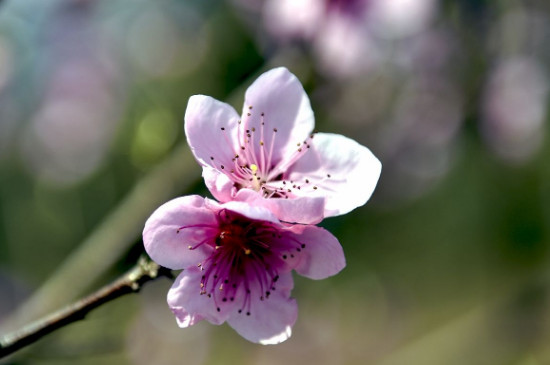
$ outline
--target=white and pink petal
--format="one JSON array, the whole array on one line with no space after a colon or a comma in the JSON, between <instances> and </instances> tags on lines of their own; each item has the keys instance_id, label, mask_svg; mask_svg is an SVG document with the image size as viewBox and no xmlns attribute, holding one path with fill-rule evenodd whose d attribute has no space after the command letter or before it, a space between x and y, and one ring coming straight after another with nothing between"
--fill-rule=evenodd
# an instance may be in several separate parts
<instances>
[{"instance_id":1,"label":"white and pink petal","mask_svg":"<svg viewBox=\"0 0 550 365\"><path fill-rule=\"evenodd\" d=\"M279 219L268 209L264 206L251 204L247 202L239 201L234 200L221 205L221 208L229 210L244 216L252 220L263 221L272 223L276 225L280 225Z\"/></svg>"},{"instance_id":2,"label":"white and pink petal","mask_svg":"<svg viewBox=\"0 0 550 365\"><path fill-rule=\"evenodd\" d=\"M310 150L292 166L284 178L302 183L302 188L292 190L296 196L321 196L326 198L325 217L335 216L345 214L358 207L364 205L371 196L377 184L381 171L381 163L372 153L369 149L353 140L342 135L326 133L317 133L312 140Z\"/></svg>"},{"instance_id":3,"label":"white and pink petal","mask_svg":"<svg viewBox=\"0 0 550 365\"><path fill-rule=\"evenodd\" d=\"M254 190L248 189L240 189L233 198L237 201L243 201L253 205L265 207L269 210L281 221L289 223L312 224L319 223L324 217L325 197L299 197L291 199L279 198L264 198Z\"/></svg>"},{"instance_id":4,"label":"white and pink petal","mask_svg":"<svg viewBox=\"0 0 550 365\"><path fill-rule=\"evenodd\" d=\"M189 99L185 115L185 121L184 126L187 140L192 152L201 165L206 166L210 166L221 171L226 169L230 170L234 164L234 158L239 150L237 125L240 117L233 107L228 104L219 101L211 97L203 95L194 95Z\"/></svg>"},{"instance_id":5,"label":"white and pink petal","mask_svg":"<svg viewBox=\"0 0 550 365\"><path fill-rule=\"evenodd\" d=\"M340 272L346 265L346 261L342 247L336 237L323 228L310 225L294 225L289 228L294 239L306 245L300 252L300 259L297 265L294 269L297 273L308 278L317 280L326 278L334 275Z\"/></svg>"},{"instance_id":6,"label":"white and pink petal","mask_svg":"<svg viewBox=\"0 0 550 365\"><path fill-rule=\"evenodd\" d=\"M272 292L269 298L261 300L258 296L253 296L251 300L249 316L244 311L231 316L227 321L230 326L246 339L252 342L263 344L277 344L282 342L290 337L292 328L297 318L297 305L295 300L289 296L292 288L292 278L290 272L280 276L276 290Z\"/></svg>"},{"instance_id":7,"label":"white and pink petal","mask_svg":"<svg viewBox=\"0 0 550 365\"><path fill-rule=\"evenodd\" d=\"M227 202L232 200L237 190L235 186L235 182L226 174L210 166L203 166L203 170L202 175L204 179L206 185L209 190L216 199L221 202Z\"/></svg>"},{"instance_id":8,"label":"white and pink petal","mask_svg":"<svg viewBox=\"0 0 550 365\"><path fill-rule=\"evenodd\" d=\"M222 302L216 303L213 296L209 296L205 294L201 294L201 288L200 284L203 273L199 268L193 266L182 271L176 279L168 293L167 300L169 306L176 317L177 322L180 327L189 327L204 319L214 324L219 325L226 321L235 310L235 302Z\"/></svg>"},{"instance_id":9,"label":"white and pink petal","mask_svg":"<svg viewBox=\"0 0 550 365\"><path fill-rule=\"evenodd\" d=\"M281 67L266 72L259 76L246 91L242 120L245 130L255 130L257 141L264 141L265 152L271 155L269 166L280 164L295 152L297 143L301 143L309 137L314 127L314 117L308 97L299 80L285 68ZM256 152L259 158L260 152Z\"/></svg>"},{"instance_id":10,"label":"white and pink petal","mask_svg":"<svg viewBox=\"0 0 550 365\"><path fill-rule=\"evenodd\" d=\"M205 206L205 199L196 195L192 195L174 199L157 208L146 222L143 232L143 240L146 251L153 260L163 266L172 269L182 269L200 262L209 255L212 247L202 243L207 241L214 235L217 224L214 212ZM199 246L190 251L189 246Z\"/></svg>"}]
</instances>

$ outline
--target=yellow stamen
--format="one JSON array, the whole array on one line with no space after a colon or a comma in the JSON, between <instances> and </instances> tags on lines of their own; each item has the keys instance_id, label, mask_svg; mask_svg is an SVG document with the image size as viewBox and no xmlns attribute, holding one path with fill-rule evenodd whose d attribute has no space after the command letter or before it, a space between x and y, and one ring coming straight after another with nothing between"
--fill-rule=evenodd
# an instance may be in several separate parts
<instances>
[{"instance_id":1,"label":"yellow stamen","mask_svg":"<svg viewBox=\"0 0 550 365\"><path fill-rule=\"evenodd\" d=\"M257 191L259 191L261 187L261 186L259 182L260 178L258 177L252 181L253 189ZM250 164L250 169L255 177L256 175L257 177L258 166L255 164Z\"/></svg>"}]
</instances>

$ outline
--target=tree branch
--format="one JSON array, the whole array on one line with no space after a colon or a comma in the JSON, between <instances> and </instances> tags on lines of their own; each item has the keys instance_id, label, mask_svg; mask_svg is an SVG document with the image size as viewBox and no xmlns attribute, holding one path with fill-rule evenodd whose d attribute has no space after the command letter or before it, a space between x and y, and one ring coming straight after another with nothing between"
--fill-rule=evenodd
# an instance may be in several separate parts
<instances>
[{"instance_id":1,"label":"tree branch","mask_svg":"<svg viewBox=\"0 0 550 365\"><path fill-rule=\"evenodd\" d=\"M197 164L189 148L185 143L181 143L169 156L146 176L140 180L126 196L72 253L58 265L56 271L23 303L0 325L0 332L10 332L25 325L29 318L37 318L79 298L90 291L94 281L117 261L126 254L130 247L141 235L145 221L156 208L165 202L181 194L199 179L201 169ZM79 280L74 280L75 275L79 275Z\"/></svg>"},{"instance_id":2,"label":"tree branch","mask_svg":"<svg viewBox=\"0 0 550 365\"><path fill-rule=\"evenodd\" d=\"M172 277L171 270L162 267L148 259L142 257L134 267L125 274L110 284L105 286L94 293L68 306L50 314L12 333L0 337L0 358L4 357L20 349L33 343L44 336L71 323L84 319L89 312L98 307L110 301L127 294L132 293L139 292L144 283L155 280L160 277Z\"/></svg>"}]
</instances>

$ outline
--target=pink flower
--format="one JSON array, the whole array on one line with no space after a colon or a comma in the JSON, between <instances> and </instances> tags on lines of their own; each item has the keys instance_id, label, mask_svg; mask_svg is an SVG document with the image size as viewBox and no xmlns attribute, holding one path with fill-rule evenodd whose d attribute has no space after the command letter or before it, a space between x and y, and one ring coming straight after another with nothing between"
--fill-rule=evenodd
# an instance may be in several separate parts
<instances>
[{"instance_id":1,"label":"pink flower","mask_svg":"<svg viewBox=\"0 0 550 365\"><path fill-rule=\"evenodd\" d=\"M228 104L203 95L195 95L190 98L185 115L185 129L189 146L198 161L203 167L203 176L210 191L221 203L233 200L252 201L258 205L268 207L280 220L288 222L317 223L325 217L344 214L364 204L370 197L377 183L381 170L381 163L367 148L350 139L340 135L324 133L313 134L314 118L308 97L298 79L285 68L276 68L261 75L246 91L242 117Z\"/></svg>"},{"instance_id":2,"label":"pink flower","mask_svg":"<svg viewBox=\"0 0 550 365\"><path fill-rule=\"evenodd\" d=\"M292 269L304 276L314 279L322 279L338 273L346 264L341 246L335 237L324 229L310 225L284 225L266 208L235 201L223 204L196 196L187 196L172 200L159 207L146 222L143 234L144 245L151 258L161 265L173 269L183 269L168 293L168 303L175 316L180 327L189 327L204 319L214 324L226 322L247 340L264 344L275 344L287 340L297 316L297 306L295 300L289 297L293 286Z\"/></svg>"}]
</instances>

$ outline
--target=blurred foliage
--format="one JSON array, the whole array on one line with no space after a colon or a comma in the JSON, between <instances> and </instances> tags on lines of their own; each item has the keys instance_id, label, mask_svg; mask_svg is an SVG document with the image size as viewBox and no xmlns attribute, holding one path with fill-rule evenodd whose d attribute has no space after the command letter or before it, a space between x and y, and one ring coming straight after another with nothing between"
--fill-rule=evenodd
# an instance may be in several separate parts
<instances>
[{"instance_id":1,"label":"blurred foliage","mask_svg":"<svg viewBox=\"0 0 550 365\"><path fill-rule=\"evenodd\" d=\"M382 178L371 202L346 216L329 219L321 223L340 239L349 261L344 272L320 283L297 277L293 295L299 300L299 317L290 340L272 348L247 343L227 326L216 327L205 323L184 331L178 328L164 301L169 281L153 282L142 294L117 300L91 314L88 320L70 326L3 362L11 364L171 364L176 363L239 364L545 364L550 362L549 258L550 186L548 107L550 5L542 1L402 1L403 6L430 6L430 16L407 28L394 23L358 28L371 42L367 54L344 70L334 66L317 36L279 39L280 33L266 26L272 14L263 7L270 1L127 0L6 0L0 3L0 325L69 257L131 190L185 141L182 123L188 97L203 93L228 102L240 111L244 89L265 69L285 65L300 78L311 98L318 130L344 134L368 146L383 162ZM126 270L142 252L139 232L135 232L135 243L101 276L100 285ZM179 194L208 194L201 180ZM398 13L388 19L409 19ZM347 38L341 46L354 47Z\"/></svg>"}]
</instances>

